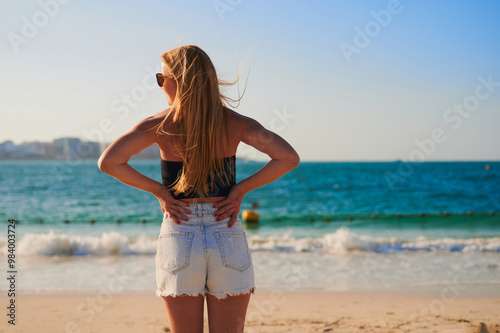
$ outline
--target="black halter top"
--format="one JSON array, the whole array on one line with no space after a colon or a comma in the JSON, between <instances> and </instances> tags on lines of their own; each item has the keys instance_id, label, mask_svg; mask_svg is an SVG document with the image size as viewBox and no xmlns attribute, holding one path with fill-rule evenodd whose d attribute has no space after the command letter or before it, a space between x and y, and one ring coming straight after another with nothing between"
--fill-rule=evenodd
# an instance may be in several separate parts
<instances>
[{"instance_id":1,"label":"black halter top","mask_svg":"<svg viewBox=\"0 0 500 333\"><path fill-rule=\"evenodd\" d=\"M232 188L236 183L236 173L235 169L236 165L236 155L228 157L223 157L224 161L224 169L229 181L229 185L222 179L216 175L215 176L213 187L213 191L210 191L210 187L212 179L210 174L207 180L208 190L207 197L227 196ZM177 179L182 174L183 162L181 161L168 161L161 159L161 164L162 182L167 188L174 184ZM179 193L176 197L174 190L170 190L176 199L191 198L197 198L201 197L197 191L193 191L190 195L186 195L186 193Z\"/></svg>"}]
</instances>

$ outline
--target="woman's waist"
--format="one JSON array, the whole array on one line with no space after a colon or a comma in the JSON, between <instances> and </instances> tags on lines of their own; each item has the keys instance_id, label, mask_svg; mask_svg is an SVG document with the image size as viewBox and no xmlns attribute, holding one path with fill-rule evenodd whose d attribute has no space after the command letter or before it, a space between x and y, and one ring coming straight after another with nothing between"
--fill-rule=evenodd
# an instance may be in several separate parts
<instances>
[{"instance_id":1,"label":"woman's waist","mask_svg":"<svg viewBox=\"0 0 500 333\"><path fill-rule=\"evenodd\" d=\"M213 207L215 203L225 198L226 197L222 197L222 199L219 199L215 202L190 202L184 200L194 200L192 199L178 199L187 202L190 206L182 206L183 208L188 209L191 213L184 213L189 219L194 221L198 218L203 217L208 221L207 217L211 217L215 220L216 217L214 215L218 210L218 208ZM167 217L166 211L164 214L164 221ZM193 198L196 199L208 199L206 198ZM182 219L181 223L185 221Z\"/></svg>"},{"instance_id":2,"label":"woman's waist","mask_svg":"<svg viewBox=\"0 0 500 333\"><path fill-rule=\"evenodd\" d=\"M227 196L218 196L216 197L209 197L189 198L180 198L176 200L178 200L189 203L215 203L223 200L227 198Z\"/></svg>"},{"instance_id":3,"label":"woman's waist","mask_svg":"<svg viewBox=\"0 0 500 333\"><path fill-rule=\"evenodd\" d=\"M211 228L217 229L222 228L228 231L239 231L244 228L238 216L235 223L231 228L227 227L232 217L228 217L222 220L218 221L213 214L217 211L217 208L213 208L212 203L197 203L184 208L190 209L191 213L184 213L188 217L188 221L184 220L181 220L179 225L168 217L167 213L164 213L164 216L162 226L162 231L180 231L190 229L194 227L198 229Z\"/></svg>"}]
</instances>

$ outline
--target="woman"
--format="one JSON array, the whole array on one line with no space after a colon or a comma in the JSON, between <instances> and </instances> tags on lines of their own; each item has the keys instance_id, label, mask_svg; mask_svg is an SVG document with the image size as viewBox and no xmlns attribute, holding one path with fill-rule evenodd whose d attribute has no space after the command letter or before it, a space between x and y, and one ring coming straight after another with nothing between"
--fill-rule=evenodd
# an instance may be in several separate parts
<instances>
[{"instance_id":1,"label":"woman","mask_svg":"<svg viewBox=\"0 0 500 333\"><path fill-rule=\"evenodd\" d=\"M170 50L162 55L162 73L157 75L158 83L165 93L168 103L171 107L141 121L130 131L113 142L103 153L98 162L100 170L129 185L151 193L159 200L164 217L161 228L156 259L157 285L157 295L162 297L172 332L203 332L204 297L206 297L210 332L243 332L245 317L251 293L255 290L253 266L242 224L238 216L242 200L246 193L274 181L297 166L301 160L295 150L280 136L264 128L259 122L229 109L225 105L230 99L220 93L218 85L229 85L218 79L214 66L206 53L196 46L190 45ZM272 159L253 175L235 184L235 153L241 141L268 155ZM135 170L128 163L129 157L156 143L160 149L163 182L159 183Z\"/></svg>"}]
</instances>

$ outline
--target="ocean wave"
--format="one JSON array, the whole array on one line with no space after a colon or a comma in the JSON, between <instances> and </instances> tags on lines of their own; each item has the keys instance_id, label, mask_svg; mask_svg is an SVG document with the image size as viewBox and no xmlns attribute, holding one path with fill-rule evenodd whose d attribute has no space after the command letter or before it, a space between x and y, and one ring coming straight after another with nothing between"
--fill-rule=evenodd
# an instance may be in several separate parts
<instances>
[{"instance_id":1,"label":"ocean wave","mask_svg":"<svg viewBox=\"0 0 500 333\"><path fill-rule=\"evenodd\" d=\"M433 239L421 236L415 239L376 237L356 234L344 226L332 233L328 233L320 237L295 238L289 233L279 236L259 236L255 235L248 238L248 243L252 252L281 252L285 253L318 252L329 254L343 254L353 252L369 252L382 253L428 251L455 252L500 252L500 237L452 238L441 238ZM28 234L17 241L16 254L22 256L44 256L65 255L69 256L86 255L106 256L111 255L156 255L157 243L157 238L142 236L131 238L117 232L105 232L100 236L86 236L62 234L51 231L47 233ZM0 238L0 252L3 257L8 255L7 238Z\"/></svg>"},{"instance_id":2,"label":"ocean wave","mask_svg":"<svg viewBox=\"0 0 500 333\"><path fill-rule=\"evenodd\" d=\"M356 251L383 253L410 251L477 252L500 252L500 237L494 237L488 238L480 237L467 239L453 238L444 238L432 239L421 236L412 240L394 237L375 237L363 235L359 235L353 232L346 227L341 227L333 233L329 233L319 238L307 238L297 239L287 235L280 237L267 237L253 236L249 238L249 245L252 251L306 252L312 252L319 251L325 253L345 253Z\"/></svg>"},{"instance_id":3,"label":"ocean wave","mask_svg":"<svg viewBox=\"0 0 500 333\"><path fill-rule=\"evenodd\" d=\"M156 242L150 238L143 236L136 238L130 238L117 232L104 232L100 237L60 234L51 231L47 233L28 234L18 240L16 251L19 256L33 256L40 255L44 256L61 255L99 255L103 256L108 255L125 255L156 254ZM7 238L0 238L0 252L5 256L7 253Z\"/></svg>"}]
</instances>

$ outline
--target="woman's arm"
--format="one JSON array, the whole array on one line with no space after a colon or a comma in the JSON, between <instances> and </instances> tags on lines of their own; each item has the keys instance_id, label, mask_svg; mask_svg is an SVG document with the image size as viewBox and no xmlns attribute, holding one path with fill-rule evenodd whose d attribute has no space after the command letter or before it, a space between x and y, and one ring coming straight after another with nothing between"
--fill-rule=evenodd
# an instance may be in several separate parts
<instances>
[{"instance_id":1,"label":"woman's arm","mask_svg":"<svg viewBox=\"0 0 500 333\"><path fill-rule=\"evenodd\" d=\"M163 185L160 183L140 173L129 165L128 162L131 156L136 154L155 143L155 136L153 131L147 131L151 126L151 118L146 118L140 122L127 133L117 139L103 152L98 161L98 166L101 171L114 177L118 180L128 185L154 194L160 190Z\"/></svg>"},{"instance_id":2,"label":"woman's arm","mask_svg":"<svg viewBox=\"0 0 500 333\"><path fill-rule=\"evenodd\" d=\"M245 194L255 189L265 185L279 178L299 165L300 161L300 157L291 145L280 136L264 128L260 123L253 119L248 118L248 125L242 131L242 136L241 141L268 155L272 159L265 166L252 175L238 183L237 190Z\"/></svg>"},{"instance_id":3,"label":"woman's arm","mask_svg":"<svg viewBox=\"0 0 500 333\"><path fill-rule=\"evenodd\" d=\"M178 207L181 206L189 206L189 203L174 199L171 194L164 185L144 175L133 168L128 164L129 158L155 143L155 133L150 129L156 124L157 120L152 117L148 117L140 122L127 133L117 139L103 152L98 161L99 169L103 172L130 186L152 193L160 202L162 212L168 211L170 215L175 215L175 217L188 219L179 212L189 213L189 210ZM172 216L170 216L175 220L178 221Z\"/></svg>"},{"instance_id":4,"label":"woman's arm","mask_svg":"<svg viewBox=\"0 0 500 333\"><path fill-rule=\"evenodd\" d=\"M227 198L215 204L214 207L219 208L216 214L219 221L230 216L232 218L228 224L229 228L234 224L239 213L242 199L249 192L257 188L265 185L279 178L299 165L300 161L300 157L290 144L278 135L268 130L255 120L244 116L245 123L241 131L241 141L268 155L272 159L268 163L255 173L247 178L241 181L232 188Z\"/></svg>"}]
</instances>

